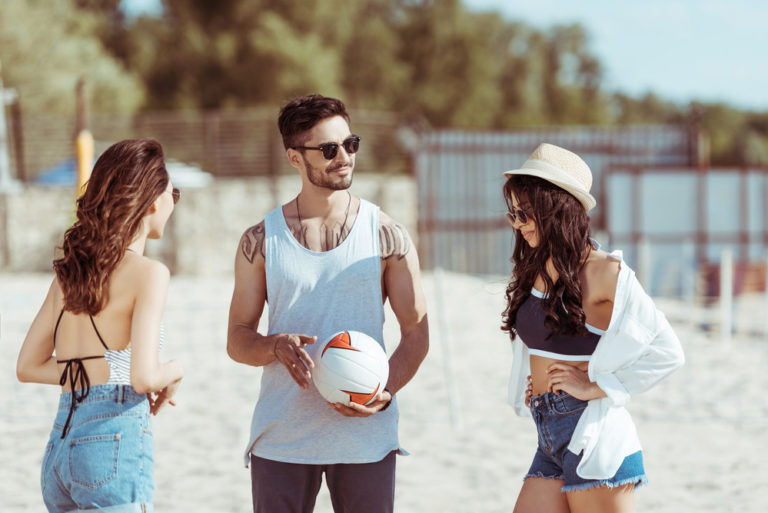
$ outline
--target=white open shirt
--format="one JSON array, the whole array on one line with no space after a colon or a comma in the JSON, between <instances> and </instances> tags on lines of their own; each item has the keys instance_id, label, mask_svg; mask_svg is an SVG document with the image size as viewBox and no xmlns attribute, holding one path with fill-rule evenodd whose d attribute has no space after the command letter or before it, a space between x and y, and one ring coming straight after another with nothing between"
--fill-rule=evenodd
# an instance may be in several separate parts
<instances>
[{"instance_id":1,"label":"white open shirt","mask_svg":"<svg viewBox=\"0 0 768 513\"><path fill-rule=\"evenodd\" d=\"M583 451L583 456L577 468L577 474L584 479L609 479L615 474L625 457L642 449L632 418L624 406L632 395L648 390L684 363L684 354L679 341L666 318L643 289L634 273L623 260L621 251L614 251L610 256L620 262L620 269L610 323L591 357L588 367L588 377L606 393L607 397L589 401L574 431L568 449L576 455ZM530 410L525 404L526 379L530 372L529 351L518 336L513 342L513 361L508 390L508 400L519 416L530 416Z\"/></svg>"}]
</instances>

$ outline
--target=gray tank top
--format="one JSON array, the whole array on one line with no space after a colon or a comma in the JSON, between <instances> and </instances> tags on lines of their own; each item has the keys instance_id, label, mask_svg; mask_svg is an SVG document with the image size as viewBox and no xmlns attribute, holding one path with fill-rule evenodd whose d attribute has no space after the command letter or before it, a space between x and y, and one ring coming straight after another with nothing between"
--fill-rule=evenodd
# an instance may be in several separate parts
<instances>
[{"instance_id":1,"label":"gray tank top","mask_svg":"<svg viewBox=\"0 0 768 513\"><path fill-rule=\"evenodd\" d=\"M381 268L378 236L380 208L362 199L359 213L347 237L338 247L326 252L314 252L302 246L294 237L287 226L281 206L266 215L264 249L267 286L269 333L298 333L317 336L317 343L305 347L314 360L322 342L339 331L356 329L383 343L384 308L382 303ZM245 456L246 467L251 455L282 462L309 464L366 463L382 460L390 451L399 449L397 428L398 410L395 400L388 409L366 418L347 418L336 412L317 391L314 386L304 391L295 383L283 365L276 360L263 367L260 393L252 418L250 441Z\"/></svg>"}]
</instances>

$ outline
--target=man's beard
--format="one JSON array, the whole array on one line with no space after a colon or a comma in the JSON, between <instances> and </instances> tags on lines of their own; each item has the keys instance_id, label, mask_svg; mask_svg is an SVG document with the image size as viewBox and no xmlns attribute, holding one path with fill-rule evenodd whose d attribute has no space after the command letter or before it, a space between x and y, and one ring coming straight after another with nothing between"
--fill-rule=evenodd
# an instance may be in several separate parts
<instances>
[{"instance_id":1,"label":"man's beard","mask_svg":"<svg viewBox=\"0 0 768 513\"><path fill-rule=\"evenodd\" d=\"M332 190L346 190L351 186L353 175L353 162L348 162L323 170L314 167L304 159L304 164L308 179L313 185ZM335 177L329 173L342 167L350 167L350 173L345 177Z\"/></svg>"}]
</instances>

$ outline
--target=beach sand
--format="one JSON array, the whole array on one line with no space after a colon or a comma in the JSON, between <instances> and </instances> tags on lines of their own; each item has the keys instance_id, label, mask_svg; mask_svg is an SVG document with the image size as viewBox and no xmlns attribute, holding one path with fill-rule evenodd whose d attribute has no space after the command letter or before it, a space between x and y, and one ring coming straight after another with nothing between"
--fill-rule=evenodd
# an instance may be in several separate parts
<instances>
[{"instance_id":1,"label":"beach sand","mask_svg":"<svg viewBox=\"0 0 768 513\"><path fill-rule=\"evenodd\" d=\"M499 330L505 279L429 272L422 277L429 306L431 351L413 381L399 393L401 444L411 455L398 458L396 511L404 513L486 513L511 511L535 449L536 435L531 418L518 418L506 402L506 382L511 362L511 350L505 334ZM722 343L718 334L694 328L712 312L702 311L693 323L691 306L675 300L657 300L677 331L687 355L687 365L649 392L633 397L629 406L642 441L649 486L636 491L638 510L658 513L715 512L765 513L768 491L768 401L762 393L768 389L768 340L753 331L736 335L730 343ZM154 419L156 458L155 510L162 513L209 511L241 513L251 512L250 477L243 464L243 451L248 439L251 412L259 391L260 370L234 363L226 355L226 327L233 279L173 276L165 317L166 343L162 358L180 358L187 372L174 408L168 408ZM39 468L59 395L58 387L17 383L15 362L23 338L46 293L52 275L0 273L0 512L45 512L39 487ZM390 353L398 343L399 331L393 314L388 310L385 337ZM315 512L332 512L326 489L321 489ZM764 309L755 314L765 320Z\"/></svg>"}]
</instances>

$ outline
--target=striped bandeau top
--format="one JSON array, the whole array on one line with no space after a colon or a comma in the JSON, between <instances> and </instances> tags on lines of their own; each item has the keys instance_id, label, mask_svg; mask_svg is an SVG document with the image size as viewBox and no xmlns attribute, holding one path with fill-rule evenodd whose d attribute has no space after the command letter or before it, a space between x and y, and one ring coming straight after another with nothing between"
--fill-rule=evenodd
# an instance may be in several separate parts
<instances>
[{"instance_id":1,"label":"striped bandeau top","mask_svg":"<svg viewBox=\"0 0 768 513\"><path fill-rule=\"evenodd\" d=\"M107 385L131 385L130 375L131 355L130 347L123 350L112 350L108 348L96 326L93 316L89 315L92 326L101 344L106 352L102 355L97 354L66 359L57 359L57 363L66 365L60 377L60 385L69 384L71 400L69 413L63 428L61 438L65 438L68 432L71 419L77 403L81 402L88 396L90 389L90 380L83 361L104 358L110 367L110 376ZM63 308L58 317L53 334L53 344L55 349L58 328L64 313ZM164 328L161 322L160 331L160 348L164 341Z\"/></svg>"}]
</instances>

